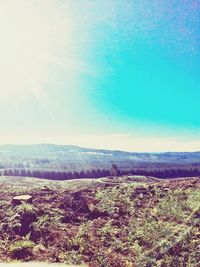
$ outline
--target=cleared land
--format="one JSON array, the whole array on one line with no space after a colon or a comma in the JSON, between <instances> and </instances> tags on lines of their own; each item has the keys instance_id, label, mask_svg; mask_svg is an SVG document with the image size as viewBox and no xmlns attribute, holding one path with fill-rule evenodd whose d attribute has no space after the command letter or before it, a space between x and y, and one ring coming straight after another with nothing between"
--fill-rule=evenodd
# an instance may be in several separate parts
<instances>
[{"instance_id":1,"label":"cleared land","mask_svg":"<svg viewBox=\"0 0 200 267\"><path fill-rule=\"evenodd\" d=\"M37 179L33 178L1 177L0 182L0 262L23 261L33 261L52 262L71 264L86 264L93 267L126 266L199 266L200 250L200 178L195 178L168 180L161 180L150 177L133 177L105 178L93 180L89 179L62 182ZM13 198L22 194L32 196L32 203L13 204Z\"/></svg>"}]
</instances>

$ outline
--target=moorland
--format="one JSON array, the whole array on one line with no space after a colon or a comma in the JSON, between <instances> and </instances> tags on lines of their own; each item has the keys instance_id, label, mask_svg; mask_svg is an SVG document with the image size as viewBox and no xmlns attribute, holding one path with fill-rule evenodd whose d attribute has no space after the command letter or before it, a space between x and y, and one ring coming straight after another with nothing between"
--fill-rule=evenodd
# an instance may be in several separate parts
<instances>
[{"instance_id":1,"label":"moorland","mask_svg":"<svg viewBox=\"0 0 200 267\"><path fill-rule=\"evenodd\" d=\"M95 179L83 179L67 181L52 181L41 179L18 177L9 177L1 176L0 181L0 262L45 262L92 266L92 267L159 266L175 267L180 266L198 266L200 257L200 181L199 177L161 180L157 178L144 176L128 176L110 177ZM14 201L14 197L19 197L25 195L30 200Z\"/></svg>"}]
</instances>

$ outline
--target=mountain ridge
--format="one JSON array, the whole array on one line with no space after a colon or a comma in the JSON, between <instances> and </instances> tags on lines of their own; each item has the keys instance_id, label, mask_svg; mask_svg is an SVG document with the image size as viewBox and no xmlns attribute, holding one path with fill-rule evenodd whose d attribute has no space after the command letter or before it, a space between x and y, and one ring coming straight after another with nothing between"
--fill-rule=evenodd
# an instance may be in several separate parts
<instances>
[{"instance_id":1,"label":"mountain ridge","mask_svg":"<svg viewBox=\"0 0 200 267\"><path fill-rule=\"evenodd\" d=\"M153 152L130 152L118 150L88 148L72 145L41 144L23 145L16 145L8 144L6 145L0 145L0 165L1 169L8 168L23 168L40 169L63 170L71 170L102 169L109 169L112 163L116 163L120 169L126 169L146 167L150 168L170 166L200 166L200 151L190 152L159 152L161 153Z\"/></svg>"},{"instance_id":2,"label":"mountain ridge","mask_svg":"<svg viewBox=\"0 0 200 267\"><path fill-rule=\"evenodd\" d=\"M22 148L41 147L52 147L73 149L90 150L101 151L105 151L112 152L110 151L119 152L130 154L171 154L186 154L199 153L200 155L200 150L192 151L163 151L165 152L153 151L149 152L145 151L141 152L135 151L130 151L118 149L107 149L99 148L87 147L76 145L57 144L53 143L46 143L28 144L13 144L10 143L6 144L0 144L0 149L3 147L11 148L13 147Z\"/></svg>"}]
</instances>

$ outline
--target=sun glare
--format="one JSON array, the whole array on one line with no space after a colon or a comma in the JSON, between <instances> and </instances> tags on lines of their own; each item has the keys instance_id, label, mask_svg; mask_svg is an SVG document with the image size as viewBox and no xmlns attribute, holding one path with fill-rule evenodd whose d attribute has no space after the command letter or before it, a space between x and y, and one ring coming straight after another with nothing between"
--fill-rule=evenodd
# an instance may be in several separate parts
<instances>
[{"instance_id":1,"label":"sun glare","mask_svg":"<svg viewBox=\"0 0 200 267\"><path fill-rule=\"evenodd\" d=\"M0 30L1 34L0 53L0 68L1 78L0 82L1 90L1 98L14 97L26 94L28 93L31 80L38 79L38 67L41 68L40 54L44 52L44 47L48 47L48 39L44 38L47 33L38 17L36 15L35 11L26 4L26 8L21 9L17 2L3 1L5 2L1 2L0 15Z\"/></svg>"},{"instance_id":2,"label":"sun glare","mask_svg":"<svg viewBox=\"0 0 200 267\"><path fill-rule=\"evenodd\" d=\"M1 35L0 50L0 102L7 100L12 101L18 101L22 98L30 94L37 98L44 98L44 93L43 86L48 79L48 67L55 56L58 42L59 28L59 21L55 20L60 16L55 17L51 13L55 11L52 2L42 3L38 1L30 1L21 0L17 1L0 1L0 31Z\"/></svg>"}]
</instances>

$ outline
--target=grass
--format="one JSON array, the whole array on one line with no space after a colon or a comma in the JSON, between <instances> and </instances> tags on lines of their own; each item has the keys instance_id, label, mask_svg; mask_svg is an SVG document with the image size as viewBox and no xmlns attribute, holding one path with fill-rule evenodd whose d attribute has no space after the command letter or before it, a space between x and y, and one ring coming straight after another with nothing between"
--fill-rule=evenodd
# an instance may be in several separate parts
<instances>
[{"instance_id":1,"label":"grass","mask_svg":"<svg viewBox=\"0 0 200 267\"><path fill-rule=\"evenodd\" d=\"M29 240L25 240L27 239L23 240L16 241L10 245L9 251L10 251L13 257L13 258L18 259L27 259L32 256L32 251L35 245L35 243Z\"/></svg>"},{"instance_id":2,"label":"grass","mask_svg":"<svg viewBox=\"0 0 200 267\"><path fill-rule=\"evenodd\" d=\"M38 262L26 262L22 263L22 262L15 261L11 263L0 263L0 267L70 267L68 266L73 267L77 267L77 265L69 265L58 263L53 263L53 264L42 262L44 263ZM79 265L79 267L86 267L86 265Z\"/></svg>"},{"instance_id":3,"label":"grass","mask_svg":"<svg viewBox=\"0 0 200 267\"><path fill-rule=\"evenodd\" d=\"M16 184L10 180L0 190L2 197L0 204L1 216L0 229L0 260L7 262L17 259L23 261L59 262L66 264L86 264L93 267L131 267L136 266L143 267L150 266L169 267L182 266L195 267L199 265L200 251L200 222L198 218L200 203L200 179L191 179L175 181L160 181L146 178L143 183L140 176L139 182L127 180L125 176L113 182L107 179L93 180L83 180L68 182L60 182L56 183L35 179L33 186L30 181L20 186L26 180L17 179ZM22 193L27 193L33 196L33 204L24 204L14 207L12 203L12 197Z\"/></svg>"}]
</instances>

